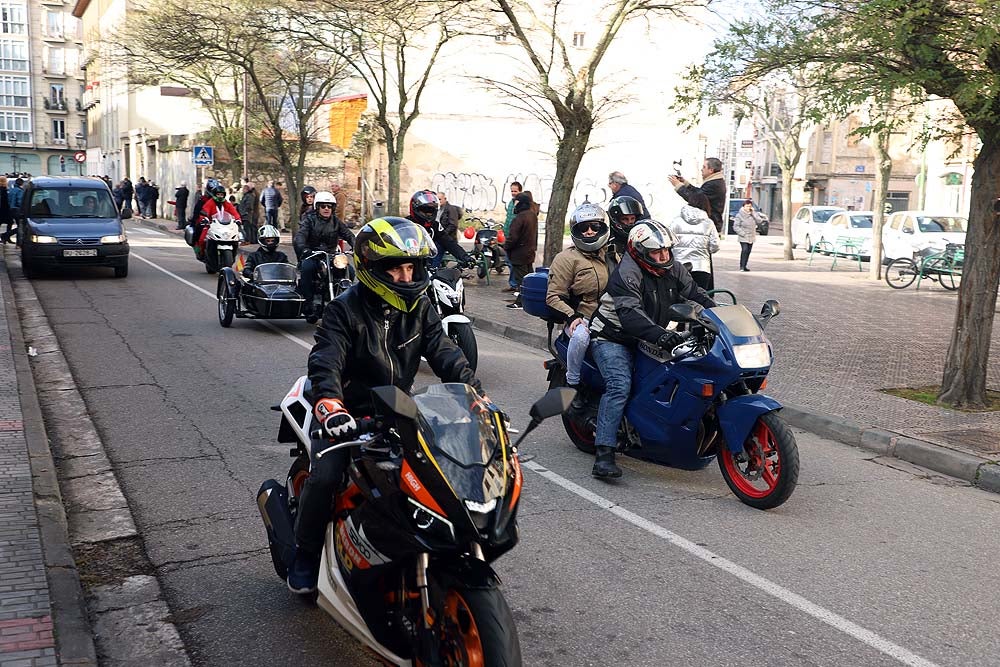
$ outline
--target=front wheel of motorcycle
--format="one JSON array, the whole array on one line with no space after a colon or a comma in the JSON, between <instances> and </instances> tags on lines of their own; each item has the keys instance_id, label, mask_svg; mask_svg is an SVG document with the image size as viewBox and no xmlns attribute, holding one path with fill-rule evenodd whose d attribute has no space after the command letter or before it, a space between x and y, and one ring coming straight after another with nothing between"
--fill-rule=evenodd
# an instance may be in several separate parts
<instances>
[{"instance_id":1,"label":"front wheel of motorcycle","mask_svg":"<svg viewBox=\"0 0 1000 667\"><path fill-rule=\"evenodd\" d=\"M742 502L757 509L771 509L784 503L795 489L799 471L799 459L796 441L790 429L776 413L772 412L759 416L745 442L742 452L735 454L727 447L722 447L718 457L721 470L727 485Z\"/></svg>"},{"instance_id":2,"label":"front wheel of motorcycle","mask_svg":"<svg viewBox=\"0 0 1000 667\"><path fill-rule=\"evenodd\" d=\"M449 332L450 336L457 346L461 349L469 364L472 370L475 371L478 364L478 345L471 324L463 323L452 323Z\"/></svg>"},{"instance_id":3,"label":"front wheel of motorcycle","mask_svg":"<svg viewBox=\"0 0 1000 667\"><path fill-rule=\"evenodd\" d=\"M441 661L443 665L497 667L518 667L522 664L521 651L515 623L510 609L500 590L496 588L479 589L453 588L447 591L438 637Z\"/></svg>"}]
</instances>

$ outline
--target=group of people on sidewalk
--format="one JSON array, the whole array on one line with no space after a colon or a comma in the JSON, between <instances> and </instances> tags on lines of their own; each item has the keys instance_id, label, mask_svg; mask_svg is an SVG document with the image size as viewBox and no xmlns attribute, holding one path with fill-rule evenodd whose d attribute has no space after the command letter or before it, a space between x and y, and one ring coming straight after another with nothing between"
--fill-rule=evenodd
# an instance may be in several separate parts
<instances>
[{"instance_id":1,"label":"group of people on sidewalk","mask_svg":"<svg viewBox=\"0 0 1000 667\"><path fill-rule=\"evenodd\" d=\"M144 177L140 177L138 183L134 184L128 177L123 178L117 185L112 186L106 176L103 180L108 184L119 213L124 213L127 209L131 215L135 212L143 219L153 219L158 217L158 205L160 194L160 187L154 181L147 181ZM135 205L134 210L131 205L134 200Z\"/></svg>"}]
</instances>

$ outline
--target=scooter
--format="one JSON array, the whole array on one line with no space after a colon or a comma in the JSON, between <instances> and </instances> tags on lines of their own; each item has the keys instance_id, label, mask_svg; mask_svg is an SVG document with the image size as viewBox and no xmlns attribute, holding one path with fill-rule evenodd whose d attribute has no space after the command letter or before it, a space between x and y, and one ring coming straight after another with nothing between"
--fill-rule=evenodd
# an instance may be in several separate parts
<instances>
[{"instance_id":1,"label":"scooter","mask_svg":"<svg viewBox=\"0 0 1000 667\"><path fill-rule=\"evenodd\" d=\"M478 362L478 346L470 319L464 313L465 298L464 285L461 272L456 268L428 269L431 274L429 296L441 319L444 331L462 351L472 369L476 369Z\"/></svg>"},{"instance_id":2,"label":"scooter","mask_svg":"<svg viewBox=\"0 0 1000 667\"><path fill-rule=\"evenodd\" d=\"M202 216L198 225L187 224L184 233L185 241L193 248L197 259L205 264L206 273L215 273L222 267L232 266L238 253L239 245L244 238L238 221L226 211L220 210L210 218ZM209 227L204 235L200 233L204 226Z\"/></svg>"},{"instance_id":3,"label":"scooter","mask_svg":"<svg viewBox=\"0 0 1000 667\"><path fill-rule=\"evenodd\" d=\"M338 248L331 252L320 250L310 250L300 259L304 260L314 258L320 260L320 270L317 274L311 313L306 319L309 323L315 323L320 319L327 304L336 298L353 284L349 255L353 251L345 251Z\"/></svg>"},{"instance_id":4,"label":"scooter","mask_svg":"<svg viewBox=\"0 0 1000 667\"><path fill-rule=\"evenodd\" d=\"M476 261L477 269L477 276L480 280L486 279L488 284L489 271L493 269L498 275L503 274L506 267L502 248L503 238L503 231L496 228L502 225L492 220L472 219L481 223L482 228L474 231L474 246L471 254Z\"/></svg>"},{"instance_id":5,"label":"scooter","mask_svg":"<svg viewBox=\"0 0 1000 667\"><path fill-rule=\"evenodd\" d=\"M434 384L411 396L394 386L377 387L371 392L377 416L359 420L357 432L341 443L322 440L313 427L308 378L299 378L277 408L283 413L277 440L295 444L290 453L295 458L284 485L266 480L256 495L275 571L284 580L294 558L294 523L301 491L309 474L310 461L346 447L351 453L348 478L336 494L334 516L326 531L316 602L348 632L383 659L395 665L521 665L521 654L515 623L491 563L518 544L517 513L523 480L516 447L542 420L567 410L574 392L564 389L549 392L531 408L531 421L516 444L511 446L502 414L484 403L468 384Z\"/></svg>"},{"instance_id":6,"label":"scooter","mask_svg":"<svg viewBox=\"0 0 1000 667\"><path fill-rule=\"evenodd\" d=\"M743 306L737 304L705 309L695 304L676 304L670 307L671 319L687 328L681 335L683 342L672 350L663 350L641 341L635 355L631 394L618 435L618 450L626 455L667 466L692 470L704 468L717 457L723 477L731 490L743 503L762 510L777 507L787 500L797 484L799 457L795 437L778 414L782 405L762 392L772 363L772 347L762 328L781 311L777 301L767 300L757 318ZM589 352L581 372L582 386L576 408L563 416L565 430L578 450L594 454L597 411L605 383ZM553 322L548 323L548 342L554 357L545 363L551 388L564 385L568 337L563 333L552 342Z\"/></svg>"}]
</instances>

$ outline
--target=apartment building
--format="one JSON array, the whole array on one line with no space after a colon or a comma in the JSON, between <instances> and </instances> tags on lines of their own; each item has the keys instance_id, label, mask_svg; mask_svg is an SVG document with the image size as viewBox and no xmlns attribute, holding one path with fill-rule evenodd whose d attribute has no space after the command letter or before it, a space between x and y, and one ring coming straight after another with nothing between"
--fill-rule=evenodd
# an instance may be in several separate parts
<instances>
[{"instance_id":1,"label":"apartment building","mask_svg":"<svg viewBox=\"0 0 1000 667\"><path fill-rule=\"evenodd\" d=\"M62 0L0 0L0 173L26 173L34 175L82 174L85 167L73 157L86 146L87 135L81 97L83 89L80 67L81 34L79 21L71 15L67 3Z\"/></svg>"}]
</instances>

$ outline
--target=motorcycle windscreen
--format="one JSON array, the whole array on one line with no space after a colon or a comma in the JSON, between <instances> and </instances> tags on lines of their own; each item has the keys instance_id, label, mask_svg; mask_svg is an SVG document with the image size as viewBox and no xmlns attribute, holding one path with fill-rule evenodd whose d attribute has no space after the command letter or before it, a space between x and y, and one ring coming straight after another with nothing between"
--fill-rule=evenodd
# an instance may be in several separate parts
<instances>
[{"instance_id":1,"label":"motorcycle windscreen","mask_svg":"<svg viewBox=\"0 0 1000 667\"><path fill-rule=\"evenodd\" d=\"M712 308L707 311L728 329L732 336L741 338L762 336L763 332L756 319L748 309L741 305L731 305Z\"/></svg>"},{"instance_id":2,"label":"motorcycle windscreen","mask_svg":"<svg viewBox=\"0 0 1000 667\"><path fill-rule=\"evenodd\" d=\"M253 277L253 282L264 284L295 284L297 280L297 273L296 269L293 265L285 263L265 263L254 268Z\"/></svg>"},{"instance_id":3,"label":"motorcycle windscreen","mask_svg":"<svg viewBox=\"0 0 1000 667\"><path fill-rule=\"evenodd\" d=\"M418 422L423 436L442 473L461 499L481 503L503 496L506 490L506 472L501 447L502 437L493 414L469 385L457 383L432 385L412 396L418 407Z\"/></svg>"}]
</instances>

